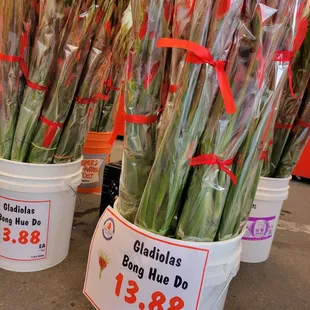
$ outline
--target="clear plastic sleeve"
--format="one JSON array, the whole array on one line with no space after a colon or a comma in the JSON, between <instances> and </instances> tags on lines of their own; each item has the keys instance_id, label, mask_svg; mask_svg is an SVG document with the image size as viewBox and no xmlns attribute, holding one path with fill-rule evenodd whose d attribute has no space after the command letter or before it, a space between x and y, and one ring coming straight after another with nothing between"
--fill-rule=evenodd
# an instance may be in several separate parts
<instances>
[{"instance_id":1,"label":"clear plastic sleeve","mask_svg":"<svg viewBox=\"0 0 310 310\"><path fill-rule=\"evenodd\" d=\"M235 37L236 44L231 51L227 71L231 78L232 90L237 108L237 112L233 115L227 115L223 107L222 99L219 95L213 107L205 130L200 142L197 155L207 156L213 160L195 167L188 188L184 207L180 217L177 233L177 237L182 239L200 241L213 241L216 237L220 222L229 222L234 219L222 216L224 208L229 200L228 192L230 188L238 187L240 180L230 170L242 143L250 132L251 121L255 119L260 107L259 92L265 80L261 80L260 70L265 73L272 62L275 45L270 45L270 40L275 44L281 36L281 29L270 31L268 20L273 19L277 11L273 8L258 3L255 7L252 2L250 6L246 5L242 15L242 22ZM276 78L280 79L285 73L279 67ZM265 63L261 60L264 53Z\"/></svg>"},{"instance_id":2,"label":"clear plastic sleeve","mask_svg":"<svg viewBox=\"0 0 310 310\"><path fill-rule=\"evenodd\" d=\"M301 114L299 118L296 122L294 127L288 139L283 153L276 170L274 177L279 178L286 178L290 176L301 155L309 140L310 136L310 85L309 83L307 93L305 94L304 101L305 105Z\"/></svg>"},{"instance_id":3,"label":"clear plastic sleeve","mask_svg":"<svg viewBox=\"0 0 310 310\"><path fill-rule=\"evenodd\" d=\"M35 134L39 117L47 90L52 78L56 63L57 51L59 47L60 39L60 35L63 24L64 13L67 8L63 5L63 1L57 0L46 1L42 1L40 6L41 16L37 29L34 45L32 49L32 55L29 70L29 81L38 87L33 87L32 85L26 86L23 96L15 132L13 146L11 156L11 160L18 161L25 161L27 157L33 135Z\"/></svg>"},{"instance_id":4,"label":"clear plastic sleeve","mask_svg":"<svg viewBox=\"0 0 310 310\"><path fill-rule=\"evenodd\" d=\"M51 82L49 90L45 97L42 112L31 143L27 158L27 162L34 163L52 163L54 154L58 144L60 136L69 112L87 56L91 47L91 39L97 23L98 14L104 0L100 1L101 5L97 5L95 0L88 0L86 1L81 1L78 10L71 13L66 24L65 31L62 35L63 40L60 45L60 49L57 56L57 66Z\"/></svg>"},{"instance_id":5,"label":"clear plastic sleeve","mask_svg":"<svg viewBox=\"0 0 310 310\"><path fill-rule=\"evenodd\" d=\"M131 2L133 17L133 27L131 40L132 46L130 49L128 57L125 84L125 113L134 118L137 114L144 117L156 117L160 104L161 89L164 73L166 53L164 49L157 48L156 44L159 38L165 37L168 33L168 25L172 1L157 0L143 1L133 0ZM119 204L119 210L123 217L133 223L155 155L156 131L156 122L146 122L146 124L131 122L127 121L125 128L123 163L120 183Z\"/></svg>"},{"instance_id":6,"label":"clear plastic sleeve","mask_svg":"<svg viewBox=\"0 0 310 310\"><path fill-rule=\"evenodd\" d=\"M181 200L184 188L188 180L190 171L189 160L194 156L200 138L206 126L210 110L217 94L219 88L218 79L215 68L209 64L202 65L185 63L182 75L182 83L176 98L174 114L164 136L151 171L140 205L136 220L137 225L150 231L163 235L169 235L173 229L172 226L175 218L182 207ZM231 1L228 10L223 17L218 15L218 6L221 1L217 1L214 6L212 1L196 1L193 17L190 41L206 46L215 60L226 60L233 41L235 30L239 24L241 9L243 1Z\"/></svg>"},{"instance_id":7,"label":"clear plastic sleeve","mask_svg":"<svg viewBox=\"0 0 310 310\"><path fill-rule=\"evenodd\" d=\"M222 96L218 94L214 104L204 132L200 140L197 155L211 155L220 161L232 164L237 153L248 132L251 120L254 116L257 108L254 99L259 91L256 78L257 60L257 54L260 44L260 35L264 32L264 27L259 21L258 5L250 20L243 12L243 17L234 38L234 43L229 56L229 62L226 70L231 82L231 86L237 110L235 114L229 116L224 109ZM194 167L185 198L184 206L179 221L176 234L178 239L197 241L213 241L216 235L221 218L228 190L234 176L220 169L218 165L201 165ZM230 165L226 165L226 169L231 169Z\"/></svg>"},{"instance_id":8,"label":"clear plastic sleeve","mask_svg":"<svg viewBox=\"0 0 310 310\"><path fill-rule=\"evenodd\" d=\"M110 32L106 29L105 25L111 22L113 10L113 5L112 1L105 1L102 8L103 16L98 24L99 30L93 41L92 47L85 63L77 91L75 95L71 110L63 130L55 153L53 163L69 162L76 160L82 156L82 152L85 141L93 114L93 111L97 100L96 96L100 92L103 83L107 78L111 64Z\"/></svg>"},{"instance_id":9,"label":"clear plastic sleeve","mask_svg":"<svg viewBox=\"0 0 310 310\"><path fill-rule=\"evenodd\" d=\"M186 51L181 49L172 49L171 54L171 58L169 66L169 82L167 92L167 97L163 99L166 101L162 104L164 108L160 121L158 125L157 148L158 149L160 145L163 138L165 132L170 121L174 110L174 106L180 82L179 83L179 79L182 79L182 72L185 62L185 57ZM172 38L177 39L182 39L189 40L191 25L193 19L192 15L194 11L196 0L176 0L174 3L174 8L172 22Z\"/></svg>"},{"instance_id":10,"label":"clear plastic sleeve","mask_svg":"<svg viewBox=\"0 0 310 310\"><path fill-rule=\"evenodd\" d=\"M264 168L264 175L266 176L273 177L285 148L286 143L289 137L301 105L302 99L310 74L310 26L308 29L305 40L300 49L296 54L292 64L293 95L291 89L289 80L287 81L285 89L282 96L274 129L272 142L269 147L269 156ZM310 18L308 15L308 20L310 23ZM295 21L297 25L299 24Z\"/></svg>"},{"instance_id":11,"label":"clear plastic sleeve","mask_svg":"<svg viewBox=\"0 0 310 310\"><path fill-rule=\"evenodd\" d=\"M11 151L18 112L19 104L19 91L20 63L17 61L10 61L9 57L17 57L21 56L21 46L23 27L23 23L22 22L24 17L23 4L23 0L14 0L10 1L1 1L0 12L0 23L1 27L0 36L0 116L0 158L9 159Z\"/></svg>"}]
</instances>

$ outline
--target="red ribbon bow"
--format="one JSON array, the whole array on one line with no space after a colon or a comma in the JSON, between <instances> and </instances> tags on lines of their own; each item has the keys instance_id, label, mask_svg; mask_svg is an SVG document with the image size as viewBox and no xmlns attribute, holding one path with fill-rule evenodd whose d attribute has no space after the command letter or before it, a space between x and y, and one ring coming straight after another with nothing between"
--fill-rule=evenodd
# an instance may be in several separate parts
<instances>
[{"instance_id":1,"label":"red ribbon bow","mask_svg":"<svg viewBox=\"0 0 310 310\"><path fill-rule=\"evenodd\" d=\"M301 21L295 37L292 51L277 51L275 54L274 60L276 61L283 62L289 62L288 72L289 86L291 95L294 99L298 99L294 92L293 83L292 61L293 61L295 54L300 48L306 36L308 27L308 20L304 17Z\"/></svg>"},{"instance_id":2,"label":"red ribbon bow","mask_svg":"<svg viewBox=\"0 0 310 310\"><path fill-rule=\"evenodd\" d=\"M196 43L189 41L185 40L171 39L167 38L163 38L158 40L157 47L168 47L184 49L191 53L187 53L186 61L189 62L199 64L207 63L214 67L216 71L219 85L222 95L227 114L232 114L236 112L236 108L233 97L228 78L225 71L225 67L226 61L218 61L214 60L209 50L206 48Z\"/></svg>"},{"instance_id":3,"label":"red ribbon bow","mask_svg":"<svg viewBox=\"0 0 310 310\"><path fill-rule=\"evenodd\" d=\"M231 166L233 163L233 158L225 160L221 160L214 154L204 154L190 159L190 166L205 165L218 165L219 169L225 172L231 179L234 185L236 185L237 181L236 177L233 173L227 166Z\"/></svg>"},{"instance_id":4,"label":"red ribbon bow","mask_svg":"<svg viewBox=\"0 0 310 310\"><path fill-rule=\"evenodd\" d=\"M42 115L40 117L40 121L48 126L44 139L43 143L43 147L47 147L46 148L50 147L51 144L53 139L55 136L58 128L62 128L63 127L63 123L56 123L46 118Z\"/></svg>"}]
</instances>

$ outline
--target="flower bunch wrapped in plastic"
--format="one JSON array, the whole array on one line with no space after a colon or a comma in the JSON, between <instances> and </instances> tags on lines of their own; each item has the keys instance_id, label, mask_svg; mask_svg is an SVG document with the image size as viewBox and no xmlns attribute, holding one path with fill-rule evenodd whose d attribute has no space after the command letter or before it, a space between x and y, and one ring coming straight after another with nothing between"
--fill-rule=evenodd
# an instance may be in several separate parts
<instances>
[{"instance_id":1,"label":"flower bunch wrapped in plastic","mask_svg":"<svg viewBox=\"0 0 310 310\"><path fill-rule=\"evenodd\" d=\"M160 46L170 46L177 48L190 49L191 54L187 56L175 104L175 109L160 146L146 186L141 201L135 223L141 227L162 235L169 235L174 229L174 220L182 208L182 195L190 176L190 160L195 154L198 143L206 126L209 114L216 96L220 88L228 114L234 112L234 104L229 84L224 71L225 63L232 45L235 31L239 24L241 9L243 1L231 1L225 12L221 10L221 1L217 1L214 6L212 1L196 1L192 19L193 18L189 41L168 39L160 41Z\"/></svg>"},{"instance_id":2,"label":"flower bunch wrapped in plastic","mask_svg":"<svg viewBox=\"0 0 310 310\"><path fill-rule=\"evenodd\" d=\"M131 46L128 57L125 84L125 116L126 124L124 140L124 150L122 171L120 183L119 204L119 212L127 219L133 222L155 157L156 133L157 112L160 106L160 102L161 88L164 75L165 61L166 53L164 49L160 49L156 47L158 39L166 36L168 32L168 24L170 17L170 11L173 1L155 0L143 1L131 0L133 19Z\"/></svg>"},{"instance_id":3,"label":"flower bunch wrapped in plastic","mask_svg":"<svg viewBox=\"0 0 310 310\"><path fill-rule=\"evenodd\" d=\"M23 55L28 41L27 34L23 32L23 27L22 23L24 15L23 12L23 0L14 0L10 1L5 1L1 2L0 17L1 30L0 35L0 117L0 158L9 159L12 146L17 117L18 117L19 99L19 80L21 65L25 71L26 66Z\"/></svg>"}]
</instances>

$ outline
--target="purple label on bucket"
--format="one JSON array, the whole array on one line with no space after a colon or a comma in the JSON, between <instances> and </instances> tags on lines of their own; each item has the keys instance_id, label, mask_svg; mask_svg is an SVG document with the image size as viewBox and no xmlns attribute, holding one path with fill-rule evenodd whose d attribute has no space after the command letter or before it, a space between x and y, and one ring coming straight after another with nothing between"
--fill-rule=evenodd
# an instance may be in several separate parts
<instances>
[{"instance_id":1,"label":"purple label on bucket","mask_svg":"<svg viewBox=\"0 0 310 310\"><path fill-rule=\"evenodd\" d=\"M273 237L274 221L276 220L276 216L272 216L270 217L249 217L248 220L246 227L246 232L244 238L243 236L243 240L249 240L256 241L269 239Z\"/></svg>"}]
</instances>

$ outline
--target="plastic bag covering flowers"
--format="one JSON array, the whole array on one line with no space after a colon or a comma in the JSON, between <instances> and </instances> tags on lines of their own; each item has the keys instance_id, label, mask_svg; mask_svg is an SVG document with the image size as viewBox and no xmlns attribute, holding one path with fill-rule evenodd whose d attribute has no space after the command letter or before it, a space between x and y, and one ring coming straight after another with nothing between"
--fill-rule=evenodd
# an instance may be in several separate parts
<instances>
[{"instance_id":1,"label":"plastic bag covering flowers","mask_svg":"<svg viewBox=\"0 0 310 310\"><path fill-rule=\"evenodd\" d=\"M132 46L129 51L125 87L125 114L126 124L124 140L124 152L121 178L120 182L119 205L119 212L129 221L133 222L142 196L147 179L155 157L156 133L156 129L157 113L160 106L160 92L164 74L166 51L156 47L157 41L168 34L168 23L172 1L157 0L143 1L133 0L131 2L133 17L132 38L131 36Z\"/></svg>"}]
</instances>

